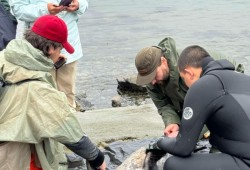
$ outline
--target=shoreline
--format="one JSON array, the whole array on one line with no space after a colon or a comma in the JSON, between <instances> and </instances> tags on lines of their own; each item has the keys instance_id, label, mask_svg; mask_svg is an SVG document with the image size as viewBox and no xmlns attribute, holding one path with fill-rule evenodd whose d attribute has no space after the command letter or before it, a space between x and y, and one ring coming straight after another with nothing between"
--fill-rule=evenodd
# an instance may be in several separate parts
<instances>
[{"instance_id":1,"label":"shoreline","mask_svg":"<svg viewBox=\"0 0 250 170\"><path fill-rule=\"evenodd\" d=\"M111 108L99 109L91 110L87 110L84 112L76 112L77 116L85 132L95 144L99 145L102 142L106 143L116 141L122 141L127 139L138 140L146 138L150 138L157 137L163 135L164 124L154 105L155 104L145 104L138 106L131 106Z\"/></svg>"}]
</instances>

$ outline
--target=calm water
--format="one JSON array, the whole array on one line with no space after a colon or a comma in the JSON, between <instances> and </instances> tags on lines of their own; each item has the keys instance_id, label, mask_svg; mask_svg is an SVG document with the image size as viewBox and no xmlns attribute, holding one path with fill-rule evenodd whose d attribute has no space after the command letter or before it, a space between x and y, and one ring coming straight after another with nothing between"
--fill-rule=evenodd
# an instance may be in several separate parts
<instances>
[{"instance_id":1,"label":"calm water","mask_svg":"<svg viewBox=\"0 0 250 170\"><path fill-rule=\"evenodd\" d=\"M246 0L211 0L207 1L203 0L130 0L90 0L89 10L79 19L79 26L84 53L84 57L79 62L77 80L77 96L81 103L87 104L87 109L91 109L111 107L111 98L116 95L117 78L126 77L136 75L136 70L134 64L134 59L137 52L142 48L146 46L156 45L162 39L166 36L172 36L176 41L177 48L184 48L189 45L197 44L209 49L221 52L236 59L245 65L246 69L246 75L250 73L249 67L250 61L250 1ZM133 104L133 101L127 101L122 106Z\"/></svg>"}]
</instances>

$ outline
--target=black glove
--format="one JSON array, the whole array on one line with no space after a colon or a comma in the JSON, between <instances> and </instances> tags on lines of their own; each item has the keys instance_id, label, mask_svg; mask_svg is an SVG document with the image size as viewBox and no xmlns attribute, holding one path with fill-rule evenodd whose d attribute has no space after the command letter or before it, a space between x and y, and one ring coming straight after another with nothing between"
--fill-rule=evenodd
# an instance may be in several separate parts
<instances>
[{"instance_id":1,"label":"black glove","mask_svg":"<svg viewBox=\"0 0 250 170\"><path fill-rule=\"evenodd\" d=\"M157 161L161 159L166 153L166 152L162 150L157 146L157 141L159 140L156 140L149 144L147 148L146 149L146 157L144 161L143 168L145 170L152 170L157 169L157 164L156 166Z\"/></svg>"},{"instance_id":2,"label":"black glove","mask_svg":"<svg viewBox=\"0 0 250 170\"><path fill-rule=\"evenodd\" d=\"M150 152L154 152L163 151L157 146L157 142L158 140L151 142L146 149L146 153Z\"/></svg>"}]
</instances>

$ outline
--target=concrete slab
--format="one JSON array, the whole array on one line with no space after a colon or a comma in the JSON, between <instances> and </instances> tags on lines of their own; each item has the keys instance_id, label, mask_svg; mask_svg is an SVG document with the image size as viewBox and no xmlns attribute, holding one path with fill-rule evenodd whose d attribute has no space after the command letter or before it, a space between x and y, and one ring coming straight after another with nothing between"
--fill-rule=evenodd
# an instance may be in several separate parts
<instances>
[{"instance_id":1,"label":"concrete slab","mask_svg":"<svg viewBox=\"0 0 250 170\"><path fill-rule=\"evenodd\" d=\"M139 139L157 137L161 136L163 133L164 125L160 115L158 114L156 109L153 104L148 104L141 106L134 106L114 108L101 109L93 110L89 110L85 112L77 112L77 114L86 134L87 134L94 143L99 144L102 142L110 142L119 140L134 139Z\"/></svg>"}]
</instances>

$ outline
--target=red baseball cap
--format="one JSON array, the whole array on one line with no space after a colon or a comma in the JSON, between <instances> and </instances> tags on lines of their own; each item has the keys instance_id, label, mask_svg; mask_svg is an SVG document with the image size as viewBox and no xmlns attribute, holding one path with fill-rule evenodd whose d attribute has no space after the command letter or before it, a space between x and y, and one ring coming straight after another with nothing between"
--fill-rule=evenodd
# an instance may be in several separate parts
<instances>
[{"instance_id":1,"label":"red baseball cap","mask_svg":"<svg viewBox=\"0 0 250 170\"><path fill-rule=\"evenodd\" d=\"M68 32L67 27L64 21L58 17L54 15L46 15L39 17L34 23L31 29L32 31L41 36L48 39L62 44L66 51L71 54L74 53L74 48L70 45L68 41L67 42Z\"/></svg>"}]
</instances>

